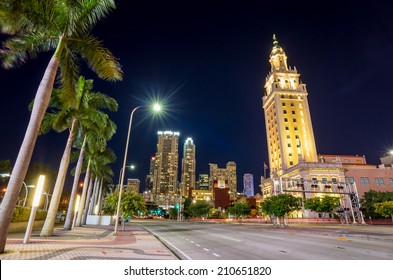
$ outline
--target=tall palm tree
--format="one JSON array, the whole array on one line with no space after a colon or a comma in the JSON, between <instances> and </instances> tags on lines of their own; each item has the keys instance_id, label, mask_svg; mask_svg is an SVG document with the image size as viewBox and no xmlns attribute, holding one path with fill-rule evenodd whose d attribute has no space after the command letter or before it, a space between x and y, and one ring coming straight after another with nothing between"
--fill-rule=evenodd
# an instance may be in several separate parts
<instances>
[{"instance_id":1,"label":"tall palm tree","mask_svg":"<svg viewBox=\"0 0 393 280\"><path fill-rule=\"evenodd\" d=\"M75 132L80 128L83 132L90 130L94 127L100 130L105 131L112 123L109 119L108 115L102 112L101 109L107 109L112 111L116 111L118 107L117 101L101 93L92 92L93 84L93 80L86 80L81 76L78 80L75 91L75 97L70 100L66 99L68 95L63 93L65 89L55 90L52 95L49 107L52 110L46 114L42 123L41 131L46 132L52 128L59 132L69 129L69 137L67 143L60 165L59 170L47 216L41 232L41 236L52 236L56 216L69 164L72 145L75 136ZM97 143L101 140L97 133L96 139ZM70 205L73 204L73 195L71 195ZM104 138L105 143L108 139Z\"/></svg>"},{"instance_id":2,"label":"tall palm tree","mask_svg":"<svg viewBox=\"0 0 393 280\"><path fill-rule=\"evenodd\" d=\"M110 51L102 46L101 42L95 37L89 33L99 21L115 8L114 0L37 0L33 1L23 0L9 0L0 2L0 24L2 31L13 35L5 41L0 52L2 63L5 68L11 68L22 64L30 57L35 56L42 51L54 51L37 91L34 105L24 139L16 160L3 202L0 207L0 252L3 254L8 230L17 199L30 162L40 126L49 102L58 68L60 68L59 80L68 93L72 93L78 76L79 68L78 59L81 58L86 61L88 65L100 78L108 80L122 80L122 73L120 64Z\"/></svg>"}]
</instances>

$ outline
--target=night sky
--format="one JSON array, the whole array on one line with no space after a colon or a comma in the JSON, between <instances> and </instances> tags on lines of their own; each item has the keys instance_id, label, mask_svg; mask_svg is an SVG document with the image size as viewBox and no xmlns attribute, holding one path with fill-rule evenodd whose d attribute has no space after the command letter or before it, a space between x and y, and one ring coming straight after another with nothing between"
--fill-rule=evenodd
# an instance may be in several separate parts
<instances>
[{"instance_id":1,"label":"night sky","mask_svg":"<svg viewBox=\"0 0 393 280\"><path fill-rule=\"evenodd\" d=\"M291 5L276 1L117 1L118 8L96 27L93 31L120 60L124 73L124 81L114 83L101 81L90 71L84 71L83 76L96 80L94 89L114 97L119 103L119 112L109 114L119 127L109 145L119 157L113 167L116 183L122 162L130 113L133 108L158 98L165 100L166 115L159 119L152 118L147 111L140 109L135 114L127 163L137 165L135 173L127 172L126 177L140 178L142 187L149 167L149 157L155 154L158 130L180 131L179 152L179 168L181 163L183 145L186 137L192 137L196 145L197 173L209 173L209 163L216 163L223 168L228 161L236 161L238 170L238 188L242 187L243 173L253 173L256 189L263 171L263 163L268 161L264 116L262 106L263 86L270 67L268 60L272 45L272 36L274 32L288 57L288 65L297 67L301 80L307 85L311 114L318 153L366 155L368 163L378 164L380 155L393 148L393 15L387 1L354 2L346 1L303 5L296 1ZM34 96L51 54L41 54L38 58L29 61L17 70L0 70L0 89L2 100L0 114L2 128L0 158L15 161L30 115L27 106ZM52 132L38 138L32 162L47 163L57 170L68 134ZM65 187L69 188L72 181L68 179Z\"/></svg>"}]
</instances>

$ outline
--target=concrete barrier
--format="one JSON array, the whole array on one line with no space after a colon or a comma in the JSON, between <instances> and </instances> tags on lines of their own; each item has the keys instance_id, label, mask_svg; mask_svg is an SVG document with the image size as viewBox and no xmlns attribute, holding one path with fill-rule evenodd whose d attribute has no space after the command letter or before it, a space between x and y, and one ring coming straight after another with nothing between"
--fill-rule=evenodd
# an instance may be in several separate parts
<instances>
[{"instance_id":1,"label":"concrete barrier","mask_svg":"<svg viewBox=\"0 0 393 280\"><path fill-rule=\"evenodd\" d=\"M110 225L112 217L113 216L102 216L92 215L88 215L86 221L86 225Z\"/></svg>"}]
</instances>

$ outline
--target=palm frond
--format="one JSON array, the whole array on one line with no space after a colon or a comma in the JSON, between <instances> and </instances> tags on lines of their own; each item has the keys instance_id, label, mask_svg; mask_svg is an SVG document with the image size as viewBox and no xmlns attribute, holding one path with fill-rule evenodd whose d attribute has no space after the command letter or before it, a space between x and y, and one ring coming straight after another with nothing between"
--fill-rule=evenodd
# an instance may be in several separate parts
<instances>
[{"instance_id":1,"label":"palm frond","mask_svg":"<svg viewBox=\"0 0 393 280\"><path fill-rule=\"evenodd\" d=\"M73 34L78 33L79 35L83 35L89 33L93 27L97 24L97 22L106 17L110 12L116 8L115 2L112 0L84 0L82 5L78 6L77 9L74 9L74 14L73 18L70 18L70 22L68 30L67 30L69 34Z\"/></svg>"},{"instance_id":2,"label":"palm frond","mask_svg":"<svg viewBox=\"0 0 393 280\"><path fill-rule=\"evenodd\" d=\"M77 101L76 92L76 87L80 70L78 58L68 47L66 43L61 54L59 66L60 70L58 79L61 86L61 89L63 93L62 97L62 101L69 106L71 106Z\"/></svg>"},{"instance_id":3,"label":"palm frond","mask_svg":"<svg viewBox=\"0 0 393 280\"><path fill-rule=\"evenodd\" d=\"M27 58L36 57L39 52L43 52L51 50L56 49L59 39L59 38L55 36L49 35L43 32L31 32L29 33L23 33L13 37L5 41L3 45L3 49L1 51L1 55L3 67L7 69L19 66L26 62Z\"/></svg>"},{"instance_id":4,"label":"palm frond","mask_svg":"<svg viewBox=\"0 0 393 280\"><path fill-rule=\"evenodd\" d=\"M114 81L117 80L122 80L122 73L121 66L118 61L110 51L102 46L101 42L96 38L88 34L87 36L76 39L68 39L68 45L74 50L85 60L88 65L101 79Z\"/></svg>"},{"instance_id":5,"label":"palm frond","mask_svg":"<svg viewBox=\"0 0 393 280\"><path fill-rule=\"evenodd\" d=\"M116 100L104 94L98 92L96 93L91 93L89 97L89 103L90 103L92 107L99 109L107 109L111 111L117 111L118 109L118 104Z\"/></svg>"}]
</instances>

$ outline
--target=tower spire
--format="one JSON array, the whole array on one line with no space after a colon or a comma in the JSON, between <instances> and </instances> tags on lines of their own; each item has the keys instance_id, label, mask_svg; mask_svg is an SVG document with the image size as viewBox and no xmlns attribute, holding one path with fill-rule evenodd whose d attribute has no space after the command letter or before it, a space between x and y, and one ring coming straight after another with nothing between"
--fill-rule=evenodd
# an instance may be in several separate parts
<instances>
[{"instance_id":1,"label":"tower spire","mask_svg":"<svg viewBox=\"0 0 393 280\"><path fill-rule=\"evenodd\" d=\"M273 48L279 48L280 46L278 44L277 37L276 39L276 34L273 34Z\"/></svg>"}]
</instances>

